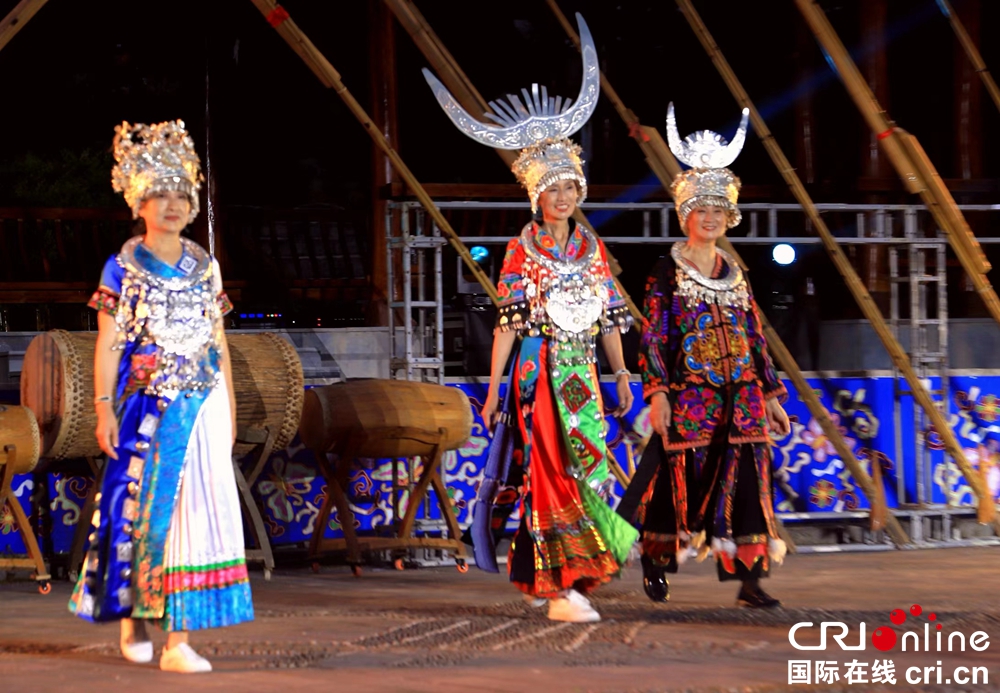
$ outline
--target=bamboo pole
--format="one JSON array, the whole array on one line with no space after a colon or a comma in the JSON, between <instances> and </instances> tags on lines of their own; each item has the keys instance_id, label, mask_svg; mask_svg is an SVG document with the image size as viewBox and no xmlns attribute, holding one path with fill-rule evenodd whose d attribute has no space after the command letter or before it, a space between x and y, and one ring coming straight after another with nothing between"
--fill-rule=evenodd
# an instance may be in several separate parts
<instances>
[{"instance_id":1,"label":"bamboo pole","mask_svg":"<svg viewBox=\"0 0 1000 693\"><path fill-rule=\"evenodd\" d=\"M977 47L967 32L963 24L948 0L936 0L937 4L942 12L948 19L959 41L976 71L980 76L996 106L1000 111L1000 90L987 67Z\"/></svg>"},{"instance_id":2,"label":"bamboo pole","mask_svg":"<svg viewBox=\"0 0 1000 693\"><path fill-rule=\"evenodd\" d=\"M861 74L821 8L812 0L794 0L819 42L836 67L838 73L869 126L878 136L880 142L910 192L919 193L923 201L946 236L993 318L1000 324L1000 299L984 275L992 269L978 242L936 170L914 137L895 124L881 108Z\"/></svg>"},{"instance_id":3,"label":"bamboo pole","mask_svg":"<svg viewBox=\"0 0 1000 693\"><path fill-rule=\"evenodd\" d=\"M411 0L385 0L386 5L390 8L409 35L431 65L443 83L455 97L463 108L470 113L484 113L492 110ZM615 258L608 250L608 260L617 288L625 300L631 314L637 322L642 320L642 313L616 277L623 271ZM511 150L494 149L509 169L517 157L517 153ZM574 213L574 218L597 235L595 230L578 207Z\"/></svg>"},{"instance_id":4,"label":"bamboo pole","mask_svg":"<svg viewBox=\"0 0 1000 693\"><path fill-rule=\"evenodd\" d=\"M497 291L491 280L473 259L465 245L419 182L362 107L344 85L338 72L291 19L287 11L273 0L251 0L267 20L314 73L325 87L333 89L344 102L399 173L465 263L495 304L499 302Z\"/></svg>"},{"instance_id":5,"label":"bamboo pole","mask_svg":"<svg viewBox=\"0 0 1000 693\"><path fill-rule=\"evenodd\" d=\"M786 157L689 0L676 0L709 55L740 105L749 109L754 128L792 192L809 217L829 254L859 306L879 337L896 367L901 371L911 388L914 398L925 411L944 443L946 449L958 465L979 502L979 518L981 522L997 522L989 510L996 510L991 502L984 502L989 496L985 486L980 483L946 420L913 368L908 356L891 331L874 301L822 218L796 172ZM851 469L870 500L875 502L874 486L867 474L859 475Z\"/></svg>"},{"instance_id":6,"label":"bamboo pole","mask_svg":"<svg viewBox=\"0 0 1000 693\"><path fill-rule=\"evenodd\" d=\"M765 315L761 314L764 335L772 355L780 367L792 380L796 390L835 448L859 481L865 476L864 468L858 463L839 430L833 422L828 412L804 377L799 366ZM681 171L680 165L673 156L658 130L641 124L634 112L627 108L609 82L602 74L601 84L606 96L613 104L646 156L646 161L669 193L674 176ZM545 0L570 38L579 49L579 37L554 0ZM893 516L888 531L896 544L910 544L909 538ZM746 270L746 265L727 237L722 237L718 242ZM874 507L878 503L872 493L874 487L861 482L862 492ZM781 537L792 546L791 539L785 531Z\"/></svg>"},{"instance_id":7,"label":"bamboo pole","mask_svg":"<svg viewBox=\"0 0 1000 693\"><path fill-rule=\"evenodd\" d=\"M48 0L21 0L6 16L0 23L0 50L2 50L9 42L39 10L45 5Z\"/></svg>"}]
</instances>

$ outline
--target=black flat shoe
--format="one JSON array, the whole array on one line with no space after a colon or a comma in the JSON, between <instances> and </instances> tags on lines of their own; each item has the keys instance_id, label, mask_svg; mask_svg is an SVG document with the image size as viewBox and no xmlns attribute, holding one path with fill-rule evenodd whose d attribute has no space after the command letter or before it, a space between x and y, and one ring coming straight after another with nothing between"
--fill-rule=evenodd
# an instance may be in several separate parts
<instances>
[{"instance_id":1,"label":"black flat shoe","mask_svg":"<svg viewBox=\"0 0 1000 693\"><path fill-rule=\"evenodd\" d=\"M651 601L655 602L664 603L669 601L669 583L665 578L665 571L663 567L654 565L651 559L644 554L641 557L641 562L643 573L643 581L644 591Z\"/></svg>"},{"instance_id":2,"label":"black flat shoe","mask_svg":"<svg viewBox=\"0 0 1000 693\"><path fill-rule=\"evenodd\" d=\"M741 588L737 598L737 606L751 608L758 608L763 609L776 608L781 606L780 600L773 598L765 592L758 586L756 589L751 591Z\"/></svg>"}]
</instances>

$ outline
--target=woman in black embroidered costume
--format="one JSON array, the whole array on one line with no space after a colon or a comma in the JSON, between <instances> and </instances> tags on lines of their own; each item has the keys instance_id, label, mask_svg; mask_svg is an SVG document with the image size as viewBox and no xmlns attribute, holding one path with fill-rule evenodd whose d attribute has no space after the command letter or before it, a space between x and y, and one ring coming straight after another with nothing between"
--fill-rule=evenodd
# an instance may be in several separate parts
<instances>
[{"instance_id":1,"label":"woman in black embroidered costume","mask_svg":"<svg viewBox=\"0 0 1000 693\"><path fill-rule=\"evenodd\" d=\"M745 139L747 112L731 145L710 130L695 133L682 141L677 134L672 103L668 113L668 140L676 158L695 168L679 173L672 186L676 208L688 241L675 243L669 256L662 258L648 279L640 355L644 398L651 403L650 420L655 432L618 512L642 525L642 562L646 594L654 601L668 601L670 588L664 573L673 572L692 551L715 554L720 580L742 580L738 604L755 607L772 607L780 604L761 589L757 580L767 575L772 561L781 563L786 545L777 535L772 499L770 430L785 436L790 424L779 400L786 395L766 347L756 302L741 268L731 255L716 246L716 241L742 219L736 204L740 182L726 167L737 157Z\"/></svg>"}]
</instances>

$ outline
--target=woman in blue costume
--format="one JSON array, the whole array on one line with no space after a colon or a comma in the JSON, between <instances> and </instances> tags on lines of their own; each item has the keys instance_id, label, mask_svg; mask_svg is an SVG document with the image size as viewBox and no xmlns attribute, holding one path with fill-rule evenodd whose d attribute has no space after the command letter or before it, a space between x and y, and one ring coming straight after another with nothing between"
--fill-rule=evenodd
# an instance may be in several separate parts
<instances>
[{"instance_id":1,"label":"woman in blue costume","mask_svg":"<svg viewBox=\"0 0 1000 693\"><path fill-rule=\"evenodd\" d=\"M153 659L153 647L143 621L157 621L169 634L159 665L166 672L211 672L211 664L188 645L188 631L252 621L253 611L245 560L241 514L231 457L236 415L229 356L221 317L231 309L223 290L217 262L201 247L180 234L197 215L201 176L199 159L181 120L147 126L124 123L115 129L113 183L145 225L145 235L132 238L105 264L100 286L88 305L98 311L99 332L95 349L95 400L98 444L107 455L84 567L69 604L72 612L95 623L121 619L121 650L129 661L144 663Z\"/></svg>"}]
</instances>

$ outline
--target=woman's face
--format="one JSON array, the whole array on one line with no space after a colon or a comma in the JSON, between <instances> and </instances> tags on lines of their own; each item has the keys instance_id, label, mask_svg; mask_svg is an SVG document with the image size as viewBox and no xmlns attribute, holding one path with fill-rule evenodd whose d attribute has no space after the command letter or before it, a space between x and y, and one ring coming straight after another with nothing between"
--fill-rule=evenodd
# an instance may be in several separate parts
<instances>
[{"instance_id":1,"label":"woman's face","mask_svg":"<svg viewBox=\"0 0 1000 693\"><path fill-rule=\"evenodd\" d=\"M702 206L691 211L687 217L686 224L688 237L694 241L703 243L715 241L726 233L728 217L727 212L724 208L715 206Z\"/></svg>"},{"instance_id":2,"label":"woman's face","mask_svg":"<svg viewBox=\"0 0 1000 693\"><path fill-rule=\"evenodd\" d=\"M186 193L178 191L165 191L155 193L144 199L139 211L139 216L145 220L147 230L180 234L187 225L190 212L191 204Z\"/></svg>"},{"instance_id":3,"label":"woman's face","mask_svg":"<svg viewBox=\"0 0 1000 693\"><path fill-rule=\"evenodd\" d=\"M548 222L566 221L573 215L579 194L576 181L570 179L557 181L548 187L540 194L538 203L543 215L544 220Z\"/></svg>"}]
</instances>

